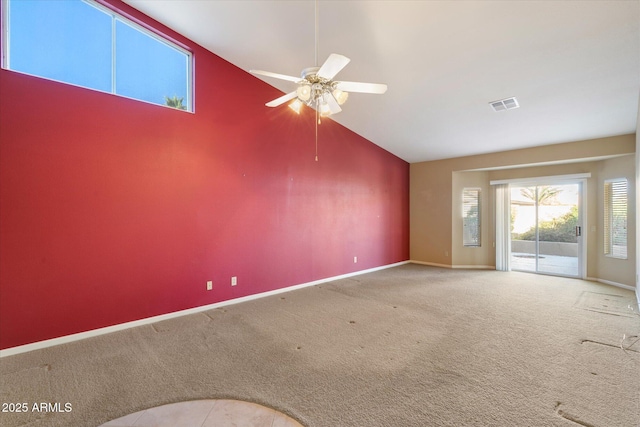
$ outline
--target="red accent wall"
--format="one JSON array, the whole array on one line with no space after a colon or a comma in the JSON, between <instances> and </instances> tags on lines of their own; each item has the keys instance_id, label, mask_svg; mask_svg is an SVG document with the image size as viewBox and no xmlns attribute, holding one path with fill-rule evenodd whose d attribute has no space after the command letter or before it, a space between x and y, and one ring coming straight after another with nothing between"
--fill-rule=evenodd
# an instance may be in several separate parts
<instances>
[{"instance_id":1,"label":"red accent wall","mask_svg":"<svg viewBox=\"0 0 640 427\"><path fill-rule=\"evenodd\" d=\"M195 115L0 69L0 349L16 346L218 302L401 261L409 258L409 164L329 119L320 126L319 161L314 161L313 114L296 115L285 107L270 109L263 104L281 94L276 89L121 3L111 1L126 12L157 27L192 49L195 59ZM238 286L230 287L230 276L238 276ZM206 280L214 281L214 291L206 291Z\"/></svg>"}]
</instances>

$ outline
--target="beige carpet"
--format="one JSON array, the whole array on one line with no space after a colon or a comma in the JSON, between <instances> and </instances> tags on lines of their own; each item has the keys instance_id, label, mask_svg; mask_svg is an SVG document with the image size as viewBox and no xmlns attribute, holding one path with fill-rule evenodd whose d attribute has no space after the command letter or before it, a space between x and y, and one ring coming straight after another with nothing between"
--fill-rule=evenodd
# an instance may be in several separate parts
<instances>
[{"instance_id":1,"label":"beige carpet","mask_svg":"<svg viewBox=\"0 0 640 427\"><path fill-rule=\"evenodd\" d=\"M640 426L640 343L624 352L619 346L623 336L640 334L640 317L624 309L636 301L633 292L591 282L513 272L447 270L410 264L364 275L43 350L0 359L0 401L4 403L71 403L71 412L0 413L0 426L95 426L121 416L155 406L187 400L224 398L251 401L285 413L309 427L480 426L570 426L619 427Z\"/></svg>"}]
</instances>

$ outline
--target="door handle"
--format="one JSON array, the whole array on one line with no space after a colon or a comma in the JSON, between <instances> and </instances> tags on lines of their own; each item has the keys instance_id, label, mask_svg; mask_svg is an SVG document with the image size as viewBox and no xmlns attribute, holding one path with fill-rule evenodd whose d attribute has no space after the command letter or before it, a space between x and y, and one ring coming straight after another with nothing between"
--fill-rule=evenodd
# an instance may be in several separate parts
<instances>
[{"instance_id":1,"label":"door handle","mask_svg":"<svg viewBox=\"0 0 640 427\"><path fill-rule=\"evenodd\" d=\"M580 237L581 235L581 226L577 226L575 227L576 237Z\"/></svg>"}]
</instances>

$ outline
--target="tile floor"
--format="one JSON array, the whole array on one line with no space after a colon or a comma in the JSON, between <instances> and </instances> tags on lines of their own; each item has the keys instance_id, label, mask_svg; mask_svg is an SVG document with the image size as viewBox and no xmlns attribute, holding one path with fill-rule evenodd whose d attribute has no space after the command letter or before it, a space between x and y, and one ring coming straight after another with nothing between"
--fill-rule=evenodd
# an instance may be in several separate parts
<instances>
[{"instance_id":1,"label":"tile floor","mask_svg":"<svg viewBox=\"0 0 640 427\"><path fill-rule=\"evenodd\" d=\"M99 427L304 427L288 416L269 408L253 403L234 400L198 400L165 405L141 411L113 420L102 425Z\"/></svg>"}]
</instances>

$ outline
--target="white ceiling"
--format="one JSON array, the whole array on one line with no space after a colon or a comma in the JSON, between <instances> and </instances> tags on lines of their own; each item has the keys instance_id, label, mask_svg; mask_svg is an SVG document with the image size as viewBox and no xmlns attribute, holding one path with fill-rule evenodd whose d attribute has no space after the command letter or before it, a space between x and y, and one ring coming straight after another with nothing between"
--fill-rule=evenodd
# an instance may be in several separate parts
<instances>
[{"instance_id":1,"label":"white ceiling","mask_svg":"<svg viewBox=\"0 0 640 427\"><path fill-rule=\"evenodd\" d=\"M335 79L388 84L386 95L354 94L333 119L408 162L416 162L603 137L635 132L640 91L640 1L319 1L319 63L333 52L352 58L350 63ZM297 76L303 68L314 66L314 1L241 0L124 0L128 3L244 70L257 69ZM495 113L487 103L515 95L521 108ZM266 82L288 93L295 88L294 83L263 77Z\"/></svg>"}]
</instances>

